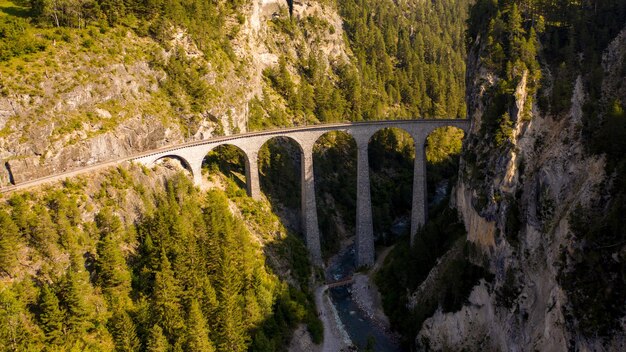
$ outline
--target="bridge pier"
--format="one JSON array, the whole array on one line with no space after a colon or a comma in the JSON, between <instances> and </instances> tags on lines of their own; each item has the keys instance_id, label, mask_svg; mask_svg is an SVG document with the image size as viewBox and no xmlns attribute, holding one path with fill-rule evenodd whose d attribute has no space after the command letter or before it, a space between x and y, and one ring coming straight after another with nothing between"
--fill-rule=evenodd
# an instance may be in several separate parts
<instances>
[{"instance_id":1,"label":"bridge pier","mask_svg":"<svg viewBox=\"0 0 626 352\"><path fill-rule=\"evenodd\" d=\"M416 234L419 228L425 224L427 215L427 189L426 166L426 161L424 143L423 138L418 137L414 137L415 153L413 180L412 203L410 242L412 246L415 240Z\"/></svg>"},{"instance_id":2,"label":"bridge pier","mask_svg":"<svg viewBox=\"0 0 626 352\"><path fill-rule=\"evenodd\" d=\"M322 266L322 261L321 248L319 232L315 193L313 159L313 146L301 145L302 150L301 159L301 193L303 229L305 234L306 244L312 259L313 264L317 266Z\"/></svg>"},{"instance_id":3,"label":"bridge pier","mask_svg":"<svg viewBox=\"0 0 626 352\"><path fill-rule=\"evenodd\" d=\"M202 184L202 176L201 169L199 169L193 171L193 182L195 186L200 187Z\"/></svg>"},{"instance_id":4,"label":"bridge pier","mask_svg":"<svg viewBox=\"0 0 626 352\"><path fill-rule=\"evenodd\" d=\"M258 150L253 152L245 152L246 156L246 163L245 167L246 181L247 192L249 196L256 200L260 200L262 196L259 179L258 162Z\"/></svg>"},{"instance_id":5,"label":"bridge pier","mask_svg":"<svg viewBox=\"0 0 626 352\"><path fill-rule=\"evenodd\" d=\"M151 152L141 153L123 160L133 160L148 166L152 165L155 161L165 157L174 157L191 161L189 168L192 170L195 184L200 185L202 180L201 169L201 162L208 151L220 145L231 144L241 148L246 154L246 177L248 195L258 200L261 196L258 169L258 149L268 140L275 137L287 137L296 140L302 149L302 209L303 227L308 249L315 265L321 265L321 252L315 195L312 153L314 143L323 134L330 131L346 131L356 139L358 150L357 183L357 213L356 236L357 266L367 266L373 264L375 258L369 173L368 146L370 137L379 130L392 127L401 128L412 135L415 143L416 155L414 163L414 170L411 221L411 244L415 241L417 230L425 223L427 215L426 168L424 149L426 136L438 127L452 126L463 129L467 134L472 126L469 120L427 120L414 120L374 121L358 123L340 123L324 125L299 127L277 131L253 132L236 136L216 137L209 140L191 142ZM33 185L33 182L26 182L13 188L18 189Z\"/></svg>"},{"instance_id":6,"label":"bridge pier","mask_svg":"<svg viewBox=\"0 0 626 352\"><path fill-rule=\"evenodd\" d=\"M356 267L373 265L375 252L374 243L373 226L371 201L369 171L368 150L369 136L366 138L355 138L357 145L357 200L356 221Z\"/></svg>"}]
</instances>

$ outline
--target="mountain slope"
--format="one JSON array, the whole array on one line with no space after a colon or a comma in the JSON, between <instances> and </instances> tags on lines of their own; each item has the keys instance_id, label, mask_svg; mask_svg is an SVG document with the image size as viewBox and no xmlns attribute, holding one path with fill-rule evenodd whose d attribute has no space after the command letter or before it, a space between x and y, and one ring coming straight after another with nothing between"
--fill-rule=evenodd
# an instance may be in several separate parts
<instances>
[{"instance_id":1,"label":"mountain slope","mask_svg":"<svg viewBox=\"0 0 626 352\"><path fill-rule=\"evenodd\" d=\"M446 7L410 1L399 7L391 2L339 2L329 1L291 2L275 0L150 3L130 1L122 3L101 0L58 4L41 0L29 4L6 2L0 21L1 34L6 47L0 60L0 157L2 161L1 184L18 182L168 144L226 133L308 123L412 116L431 117L463 116L462 27L465 1L451 1L458 6ZM442 40L438 33L449 33Z\"/></svg>"}]
</instances>

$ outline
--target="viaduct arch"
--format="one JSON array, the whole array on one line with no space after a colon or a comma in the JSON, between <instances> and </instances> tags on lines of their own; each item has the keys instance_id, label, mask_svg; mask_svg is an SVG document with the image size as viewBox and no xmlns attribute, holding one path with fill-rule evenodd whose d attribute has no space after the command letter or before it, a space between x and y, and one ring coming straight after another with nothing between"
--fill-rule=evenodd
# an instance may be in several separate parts
<instances>
[{"instance_id":1,"label":"viaduct arch","mask_svg":"<svg viewBox=\"0 0 626 352\"><path fill-rule=\"evenodd\" d=\"M437 128L449 126L456 127L468 133L470 126L470 120L452 119L422 119L417 120L373 121L368 122L327 124L308 127L299 127L248 133L191 142L144 153L129 159L148 166L165 157L174 157L184 162L189 168L197 185L202 181L201 170L203 159L212 149L225 144L233 145L242 150L246 158L245 168L247 192L253 198L258 199L262 196L259 182L258 153L261 147L270 139L276 137L286 137L295 141L300 148L301 156L301 207L306 244L312 259L316 265L321 265L322 261L315 196L313 162L313 145L324 134L331 131L344 131L354 138L357 148L357 193L356 238L357 266L368 266L374 263L374 243L369 174L368 145L371 138L378 131L385 128L399 128L409 133L414 140L415 152L412 195L411 230L411 243L419 227L425 223L427 214L425 145L427 136Z\"/></svg>"}]
</instances>

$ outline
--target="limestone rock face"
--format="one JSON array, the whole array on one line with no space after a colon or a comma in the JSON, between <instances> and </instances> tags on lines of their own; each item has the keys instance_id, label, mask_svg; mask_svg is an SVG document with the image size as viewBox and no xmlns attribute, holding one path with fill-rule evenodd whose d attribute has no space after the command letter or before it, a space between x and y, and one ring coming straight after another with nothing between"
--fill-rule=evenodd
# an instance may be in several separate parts
<instances>
[{"instance_id":1,"label":"limestone rock face","mask_svg":"<svg viewBox=\"0 0 626 352\"><path fill-rule=\"evenodd\" d=\"M587 93L581 77L575 78L570 111L564 116L551 116L534 105L530 120L518 118L525 101L525 78L520 81L515 93L518 116L512 116L513 126L512 147L500 153L481 149L479 133L489 87L497 84L498 78L479 63L481 46L479 38L468 56L468 114L472 119L472 130L464 146L478 154L475 161L462 156L460 174L454 201L468 231L467 240L480 250L482 258L474 258L477 264L485 266L495 277L492 283L482 282L472 290L468 303L460 311L452 313L439 312L425 321L416 339L417 345L437 350L500 351L567 351L570 347L582 350L624 350L626 343L623 332L609 341L582 337L567 321L568 296L559 284L558 277L562 261L559 257L562 252L577 245L567 221L576 204L586 205L599 197L598 187L607 180L604 158L585 153L580 126ZM603 57L603 67L608 78L603 84L603 99L609 101L617 97L625 98L623 64L626 51L626 27L606 50ZM507 217L512 208L517 208L522 222L512 236ZM472 167L484 168L486 176L479 181L467 175ZM515 287L515 292L505 300L499 293L504 286Z\"/></svg>"}]
</instances>

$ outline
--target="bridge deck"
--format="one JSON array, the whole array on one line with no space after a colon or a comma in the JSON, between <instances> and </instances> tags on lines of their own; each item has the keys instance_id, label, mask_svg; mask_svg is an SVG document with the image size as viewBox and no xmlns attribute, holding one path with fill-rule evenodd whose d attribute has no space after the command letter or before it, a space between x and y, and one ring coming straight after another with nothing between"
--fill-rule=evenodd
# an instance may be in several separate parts
<instances>
[{"instance_id":1,"label":"bridge deck","mask_svg":"<svg viewBox=\"0 0 626 352\"><path fill-rule=\"evenodd\" d=\"M166 146L155 150L145 151L114 159L108 160L50 175L18 183L9 187L0 188L0 193L10 193L15 191L61 180L99 169L118 165L125 162L134 160L165 152L169 152L191 147L228 141L238 139L260 136L275 135L279 135L302 131L339 130L343 128L371 126L380 126L397 127L401 128L405 125L438 123L439 124L465 125L469 126L469 120L465 119L421 119L417 120L383 120L356 122L346 122L325 124L321 124L310 126L300 126L285 128L279 128L261 131L250 132L233 135L216 137L198 141L192 141L174 145Z\"/></svg>"},{"instance_id":2,"label":"bridge deck","mask_svg":"<svg viewBox=\"0 0 626 352\"><path fill-rule=\"evenodd\" d=\"M345 279L331 282L326 283L326 285L328 288L332 288L337 287L348 285L353 283L354 280L353 280L352 276L349 277Z\"/></svg>"}]
</instances>

